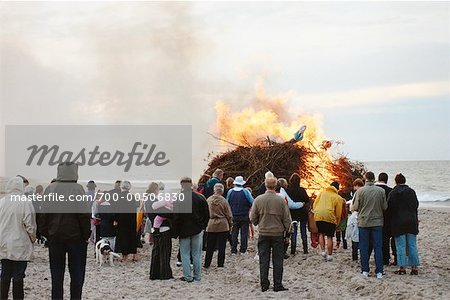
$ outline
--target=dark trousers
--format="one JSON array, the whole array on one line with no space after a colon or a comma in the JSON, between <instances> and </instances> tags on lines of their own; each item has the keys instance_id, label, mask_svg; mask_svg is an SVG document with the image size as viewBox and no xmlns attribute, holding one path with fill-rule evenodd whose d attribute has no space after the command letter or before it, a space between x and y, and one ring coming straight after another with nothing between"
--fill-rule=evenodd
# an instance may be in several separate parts
<instances>
[{"instance_id":1,"label":"dark trousers","mask_svg":"<svg viewBox=\"0 0 450 300\"><path fill-rule=\"evenodd\" d=\"M7 299L10 287L11 279L13 280L13 299L23 299L24 297L23 280L25 276L25 271L27 267L27 261L14 261L6 259L1 259L1 273L0 277L1 281L0 298L2 300Z\"/></svg>"},{"instance_id":2,"label":"dark trousers","mask_svg":"<svg viewBox=\"0 0 450 300\"><path fill-rule=\"evenodd\" d=\"M269 288L270 283L268 279L269 271L270 258L272 253L273 273L274 289L282 287L283 266L284 254L284 240L283 236L262 236L260 235L258 239L258 249L260 269L260 282L262 288Z\"/></svg>"},{"instance_id":3,"label":"dark trousers","mask_svg":"<svg viewBox=\"0 0 450 300\"><path fill-rule=\"evenodd\" d=\"M150 274L150 280L159 279L164 280L173 278L172 271L170 265L170 259L172 248L171 231L162 232L156 231L152 233L153 245L151 257Z\"/></svg>"},{"instance_id":4,"label":"dark trousers","mask_svg":"<svg viewBox=\"0 0 450 300\"><path fill-rule=\"evenodd\" d=\"M68 266L71 280L70 285L70 299L81 299L82 295L82 290L84 282L86 266L87 246L88 246L86 241L80 240L81 241L63 242L50 241L49 246L49 251L50 267L52 282L52 299L63 299L63 285L66 262L66 254L68 257Z\"/></svg>"},{"instance_id":5,"label":"dark trousers","mask_svg":"<svg viewBox=\"0 0 450 300\"><path fill-rule=\"evenodd\" d=\"M342 230L344 231L336 231L336 239L338 243L340 243L342 239L343 244L343 248L346 249L347 249L347 241L345 237L346 233L346 230Z\"/></svg>"},{"instance_id":6,"label":"dark trousers","mask_svg":"<svg viewBox=\"0 0 450 300\"><path fill-rule=\"evenodd\" d=\"M356 242L352 241L352 260L357 262L358 258L359 242Z\"/></svg>"},{"instance_id":7,"label":"dark trousers","mask_svg":"<svg viewBox=\"0 0 450 300\"><path fill-rule=\"evenodd\" d=\"M308 253L307 236L307 220L303 220L305 221L298 221L298 223L293 225L293 231L291 235L291 254L295 254L296 253L297 241L298 231L298 227L300 227L300 231L304 254ZM300 225L300 226L297 225L301 224Z\"/></svg>"},{"instance_id":8,"label":"dark trousers","mask_svg":"<svg viewBox=\"0 0 450 300\"><path fill-rule=\"evenodd\" d=\"M238 236L240 232L240 252L244 254L247 250L248 245L248 241L249 225L250 223L248 218L243 218L235 217L237 218L233 218L233 224L231 236L231 252L233 253L237 253Z\"/></svg>"},{"instance_id":9,"label":"dark trousers","mask_svg":"<svg viewBox=\"0 0 450 300\"><path fill-rule=\"evenodd\" d=\"M396 258L396 252L395 239L391 237L389 233L385 233L384 231L383 236L383 261L384 265L389 265L391 255L390 255L391 248L394 258L394 263L396 264L397 259Z\"/></svg>"},{"instance_id":10,"label":"dark trousers","mask_svg":"<svg viewBox=\"0 0 450 300\"><path fill-rule=\"evenodd\" d=\"M225 253L226 243L229 232L228 231L224 232L208 232L207 237L207 244L205 260L204 265L206 268L210 266L213 256L213 254L216 248L218 249L218 264L217 262L218 267L223 267L225 259Z\"/></svg>"}]
</instances>

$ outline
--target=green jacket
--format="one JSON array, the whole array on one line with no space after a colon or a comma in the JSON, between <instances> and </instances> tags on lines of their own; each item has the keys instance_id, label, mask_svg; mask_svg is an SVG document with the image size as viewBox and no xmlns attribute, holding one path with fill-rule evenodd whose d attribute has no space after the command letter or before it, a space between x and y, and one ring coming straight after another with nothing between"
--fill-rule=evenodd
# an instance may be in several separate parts
<instances>
[{"instance_id":1,"label":"green jacket","mask_svg":"<svg viewBox=\"0 0 450 300\"><path fill-rule=\"evenodd\" d=\"M353 207L355 211L358 211L358 227L370 227L383 226L383 213L387 208L387 202L384 190L380 187L374 185L374 182L368 181L365 186L361 188L356 192Z\"/></svg>"}]
</instances>

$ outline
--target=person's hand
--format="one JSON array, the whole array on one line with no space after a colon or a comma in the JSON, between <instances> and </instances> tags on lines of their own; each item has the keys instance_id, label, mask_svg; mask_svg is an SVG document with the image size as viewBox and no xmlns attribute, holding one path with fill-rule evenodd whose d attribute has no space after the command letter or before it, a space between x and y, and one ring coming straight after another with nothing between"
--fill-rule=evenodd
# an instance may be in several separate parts
<instances>
[{"instance_id":1,"label":"person's hand","mask_svg":"<svg viewBox=\"0 0 450 300\"><path fill-rule=\"evenodd\" d=\"M118 224L118 222L117 221L113 221L113 226L117 226Z\"/></svg>"}]
</instances>

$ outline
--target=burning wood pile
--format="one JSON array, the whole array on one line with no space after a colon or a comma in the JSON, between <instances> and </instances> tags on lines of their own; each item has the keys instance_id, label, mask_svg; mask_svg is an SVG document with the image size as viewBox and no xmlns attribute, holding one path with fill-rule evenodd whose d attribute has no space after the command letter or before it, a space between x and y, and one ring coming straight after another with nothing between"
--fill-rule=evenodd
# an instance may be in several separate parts
<instances>
[{"instance_id":1,"label":"burning wood pile","mask_svg":"<svg viewBox=\"0 0 450 300\"><path fill-rule=\"evenodd\" d=\"M211 159L205 172L207 174L212 174L216 168L223 169L225 178L242 175L252 189L256 189L264 180L264 175L269 170L274 173L276 177L289 179L292 173L299 173L302 179L302 185L309 190L311 194L315 193L321 188L335 180L340 183L344 193L348 193L352 187L352 183L354 179L362 177L365 170L364 166L360 163L351 161L343 155L335 160L324 159L321 151L315 151L296 143L288 142L284 143L272 143L265 145L254 145L238 146L223 153L219 154Z\"/></svg>"}]
</instances>

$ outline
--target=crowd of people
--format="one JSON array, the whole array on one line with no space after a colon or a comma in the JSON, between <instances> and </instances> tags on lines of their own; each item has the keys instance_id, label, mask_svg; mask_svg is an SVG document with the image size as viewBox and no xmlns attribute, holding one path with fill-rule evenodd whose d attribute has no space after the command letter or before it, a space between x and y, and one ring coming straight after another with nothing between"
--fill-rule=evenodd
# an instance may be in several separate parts
<instances>
[{"instance_id":1,"label":"crowd of people","mask_svg":"<svg viewBox=\"0 0 450 300\"><path fill-rule=\"evenodd\" d=\"M85 275L89 243L95 244L102 240L109 244L113 252L120 253L123 264L139 260L137 250L147 240L151 245L149 280L165 280L174 278L171 266L172 240L179 239L177 266L181 267L183 276L179 279L186 282L201 281L202 268L210 268L213 262L214 253L217 252L217 268L225 267L227 242L234 257L248 255L248 240L257 232L257 253L255 257L259 262L261 291L267 291L270 286L269 275L270 257L272 257L273 291L287 291L282 281L284 261L297 254L297 236L300 231L303 254L309 254L308 231L311 247L323 257L324 262L333 261L333 252L340 247L347 249L347 240L351 241L351 257L356 262L359 256L362 276L370 276L369 259L373 251L376 265L375 276L382 280L384 273L384 265L398 265L395 274L404 275L407 267L411 267L410 275L418 275L419 262L417 245L418 225L418 200L414 190L407 186L405 175L396 174L394 189L387 186L388 174L380 173L376 182L374 172L366 172L363 178L356 179L350 192L341 191L339 182L332 182L312 198L302 186L300 175L294 172L289 179L278 178L268 170L263 181L254 193L242 176L224 178L225 171L218 169L210 176L205 173L196 184L188 176L180 179L180 191L193 197L190 212L176 212L176 203L156 197L165 190L163 182L151 182L145 194L156 201L130 201L131 182L124 180L116 181L113 189L98 196L95 181L88 181L86 192L78 182L78 165L71 163L63 163L58 166L57 177L45 189L41 186L31 187L25 177L17 176L7 181L6 196L0 200L0 222L1 300L8 298L11 282L13 299L24 299L24 280L27 264L32 258L34 244L38 239L48 247L52 287L51 299L63 299L63 283L67 257L70 276L70 299L81 299ZM88 195L90 207L86 211L72 212L49 212L34 202L10 200L16 195L47 194L55 192L71 195ZM107 201L116 198L117 202Z\"/></svg>"}]
</instances>

